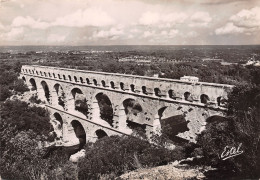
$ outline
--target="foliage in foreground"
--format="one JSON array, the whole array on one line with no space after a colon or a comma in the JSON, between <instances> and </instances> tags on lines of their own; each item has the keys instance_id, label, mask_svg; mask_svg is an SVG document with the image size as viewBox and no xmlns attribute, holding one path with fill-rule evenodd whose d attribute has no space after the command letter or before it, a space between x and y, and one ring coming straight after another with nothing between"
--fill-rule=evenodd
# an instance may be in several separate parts
<instances>
[{"instance_id":1,"label":"foliage in foreground","mask_svg":"<svg viewBox=\"0 0 260 180\"><path fill-rule=\"evenodd\" d=\"M49 121L50 121L49 117L49 113L43 108L34 106L29 106L26 102L18 101L20 100L15 100L13 101L9 100L1 104L0 114L1 116L1 126L0 126L3 131L7 128L10 127L14 128L13 132L18 133L22 131L26 131L31 130L40 135L48 136L48 133L53 130L53 128ZM3 140L3 138L0 139Z\"/></svg>"},{"instance_id":2,"label":"foliage in foreground","mask_svg":"<svg viewBox=\"0 0 260 180\"><path fill-rule=\"evenodd\" d=\"M44 179L75 179L76 175L75 167L72 163L68 161L67 157L64 151L60 150L56 150L48 159L42 159L45 153L45 149L39 149L38 144L39 140L36 138L36 133L30 130L31 131L23 131L18 133L15 137L11 138L9 142L7 142L5 148L1 153L0 167L1 171L1 176L6 179L31 179L35 180Z\"/></svg>"},{"instance_id":3,"label":"foliage in foreground","mask_svg":"<svg viewBox=\"0 0 260 180\"><path fill-rule=\"evenodd\" d=\"M260 134L260 86L239 86L234 88L232 92L229 94L228 109L228 114L227 118L220 120L219 119L211 120L207 126L206 130L198 137L198 145L202 148L204 156L205 163L219 168L220 171L225 172L232 172L237 175L247 178L253 178L260 177L259 167L260 169L260 142L259 144ZM241 142L242 144L240 151L244 152L237 156L224 160L220 158L223 151L226 146L236 147L236 150Z\"/></svg>"},{"instance_id":4,"label":"foliage in foreground","mask_svg":"<svg viewBox=\"0 0 260 180\"><path fill-rule=\"evenodd\" d=\"M64 153L57 151L51 157L47 159L42 158L46 150L38 148L38 143L49 138L49 134L53 129L50 123L49 115L45 109L38 107L30 107L27 103L16 100L17 101L9 101L11 100L1 103L1 112L0 110L1 118L0 125L1 147L1 153L0 166L1 176L6 179L41 179L43 176L47 179L56 179L57 174L63 175L59 172L62 168L66 168L64 162L66 162L66 166L70 166L69 162L67 162L67 158L64 157Z\"/></svg>"},{"instance_id":5,"label":"foliage in foreground","mask_svg":"<svg viewBox=\"0 0 260 180\"><path fill-rule=\"evenodd\" d=\"M173 161L183 159L184 157L183 149L178 147L173 150L169 150L163 147L154 145L145 140L130 136L118 137L120 136L113 136L109 137L105 137L99 140L93 144L90 143L86 145L86 157L79 162L79 179L98 179L105 176L106 177L113 178L118 176L124 173L138 168L145 167L152 167L166 164Z\"/></svg>"}]
</instances>

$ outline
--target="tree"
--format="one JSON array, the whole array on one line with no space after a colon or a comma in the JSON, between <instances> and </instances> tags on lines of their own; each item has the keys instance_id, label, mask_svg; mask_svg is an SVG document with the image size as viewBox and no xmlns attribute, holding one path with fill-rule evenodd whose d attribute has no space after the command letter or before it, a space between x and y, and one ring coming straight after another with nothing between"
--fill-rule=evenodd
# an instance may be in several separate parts
<instances>
[{"instance_id":1,"label":"tree","mask_svg":"<svg viewBox=\"0 0 260 180\"><path fill-rule=\"evenodd\" d=\"M17 78L16 72L15 74L13 71L3 71L5 72L1 72L0 75L0 84L3 85L9 85L13 83Z\"/></svg>"},{"instance_id":2,"label":"tree","mask_svg":"<svg viewBox=\"0 0 260 180\"><path fill-rule=\"evenodd\" d=\"M49 132L51 132L53 129L52 125L50 124L49 113L44 109L40 107L33 106L29 106L26 102L24 102L17 100L13 101L9 100L1 104L0 114L1 118L1 128L4 128L9 126L14 127L16 132L31 130L38 134L48 136Z\"/></svg>"},{"instance_id":3,"label":"tree","mask_svg":"<svg viewBox=\"0 0 260 180\"><path fill-rule=\"evenodd\" d=\"M228 96L228 110L226 118L219 119L219 118L211 120L206 127L206 130L202 134L198 136L198 144L203 150L205 162L210 165L217 167L221 170L223 175L223 171L234 172L241 177L248 178L259 178L260 174L259 170L260 164L260 142L259 144L260 136L260 86L248 85L246 86L240 86L234 87L232 92ZM237 147L241 144L241 150L244 152L238 156L224 160L220 158L220 156L226 146Z\"/></svg>"},{"instance_id":4,"label":"tree","mask_svg":"<svg viewBox=\"0 0 260 180\"><path fill-rule=\"evenodd\" d=\"M0 116L1 114L0 129L1 142L0 153L1 151L0 166L1 176L6 179L32 179L36 180L44 178L45 179L76 179L75 174L69 175L64 171L75 171L74 165L68 162L68 159L65 152L61 149L54 152L47 160L42 157L46 153L44 148L40 148L37 144L41 141L44 141L49 137L50 133L53 129L50 123L49 115L44 108L27 106L29 104L17 100L12 102L11 100L1 103L1 107Z\"/></svg>"},{"instance_id":5,"label":"tree","mask_svg":"<svg viewBox=\"0 0 260 180\"><path fill-rule=\"evenodd\" d=\"M23 93L27 91L29 91L29 89L26 84L25 84L23 80L19 79L17 79L14 83L13 87L14 91Z\"/></svg>"},{"instance_id":6,"label":"tree","mask_svg":"<svg viewBox=\"0 0 260 180\"><path fill-rule=\"evenodd\" d=\"M8 87L8 86L1 85L0 94L0 101L4 101L13 94L11 92Z\"/></svg>"},{"instance_id":7,"label":"tree","mask_svg":"<svg viewBox=\"0 0 260 180\"><path fill-rule=\"evenodd\" d=\"M244 148L244 152L241 156L242 158L233 159L239 169L240 172L249 176L250 177L260 176L259 167L260 169L260 120L259 122L260 116L260 86L250 85L246 86L238 86L233 89L232 93L229 94L228 101L228 115L234 122L236 133L236 140L242 143Z\"/></svg>"},{"instance_id":8,"label":"tree","mask_svg":"<svg viewBox=\"0 0 260 180\"><path fill-rule=\"evenodd\" d=\"M66 152L61 149L59 149L52 153L48 159L44 159L43 156L45 153L45 149L39 148L38 144L40 136L31 130L28 131L21 131L11 138L6 144L5 148L1 150L0 168L1 172L1 176L6 179L31 179L35 180L42 179L76 179L77 177L76 170L74 166L71 162L68 162L68 158L66 156Z\"/></svg>"},{"instance_id":9,"label":"tree","mask_svg":"<svg viewBox=\"0 0 260 180\"><path fill-rule=\"evenodd\" d=\"M21 69L22 65L20 61L19 61L15 63L13 68L16 73L20 73L21 71Z\"/></svg>"}]
</instances>

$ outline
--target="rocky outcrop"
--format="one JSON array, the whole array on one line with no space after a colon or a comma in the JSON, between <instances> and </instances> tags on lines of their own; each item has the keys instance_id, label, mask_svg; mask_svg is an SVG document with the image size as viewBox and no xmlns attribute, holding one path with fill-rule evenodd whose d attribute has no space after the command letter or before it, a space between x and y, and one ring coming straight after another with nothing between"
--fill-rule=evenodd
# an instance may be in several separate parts
<instances>
[{"instance_id":1,"label":"rocky outcrop","mask_svg":"<svg viewBox=\"0 0 260 180\"><path fill-rule=\"evenodd\" d=\"M160 166L152 168L142 169L138 169L138 170L127 173L120 176L119 179L128 180L144 179L145 180L175 180L194 179L202 179L205 177L198 167L197 169L194 168L188 168L188 166L177 166L173 164L169 164L171 165Z\"/></svg>"}]
</instances>

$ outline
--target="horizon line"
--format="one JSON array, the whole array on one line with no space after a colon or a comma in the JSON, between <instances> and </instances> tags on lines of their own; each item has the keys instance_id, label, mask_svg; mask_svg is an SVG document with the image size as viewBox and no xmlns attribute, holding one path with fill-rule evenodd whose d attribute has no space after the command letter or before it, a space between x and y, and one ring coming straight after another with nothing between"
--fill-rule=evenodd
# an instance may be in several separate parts
<instances>
[{"instance_id":1,"label":"horizon line","mask_svg":"<svg viewBox=\"0 0 260 180\"><path fill-rule=\"evenodd\" d=\"M212 44L196 45L193 44L189 45L150 45L144 44L142 45L0 45L0 47L4 47L8 46L10 47L27 46L57 46L61 47L68 46L75 46L73 47L82 46L259 46L260 44L230 44L226 45L222 44Z\"/></svg>"}]
</instances>

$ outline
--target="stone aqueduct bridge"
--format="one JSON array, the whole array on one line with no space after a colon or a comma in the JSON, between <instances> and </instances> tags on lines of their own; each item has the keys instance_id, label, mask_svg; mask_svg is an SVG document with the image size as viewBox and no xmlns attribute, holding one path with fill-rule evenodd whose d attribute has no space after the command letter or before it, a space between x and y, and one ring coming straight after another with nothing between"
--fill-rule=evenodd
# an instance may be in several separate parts
<instances>
[{"instance_id":1,"label":"stone aqueduct bridge","mask_svg":"<svg viewBox=\"0 0 260 180\"><path fill-rule=\"evenodd\" d=\"M173 117L180 115L187 121L187 130L176 135L190 141L195 141L195 137L201 130L205 126L207 118L218 115L222 116L225 108L221 107L220 98L227 98L227 93L233 88L229 85L200 82L190 82L178 80L111 73L89 71L61 68L40 66L24 65L22 67L20 77L24 80L31 90L31 92L37 94L40 99L46 102L46 106L50 112L52 120L60 123L62 131L61 136L64 142L69 143L77 138L82 137L89 141L93 141L105 135L120 135L125 134L130 135L133 131L133 127L139 126L143 128L148 136L161 129L161 123L165 120L169 120ZM78 105L78 100L85 103ZM106 104L107 109L102 104Z\"/></svg>"}]
</instances>

